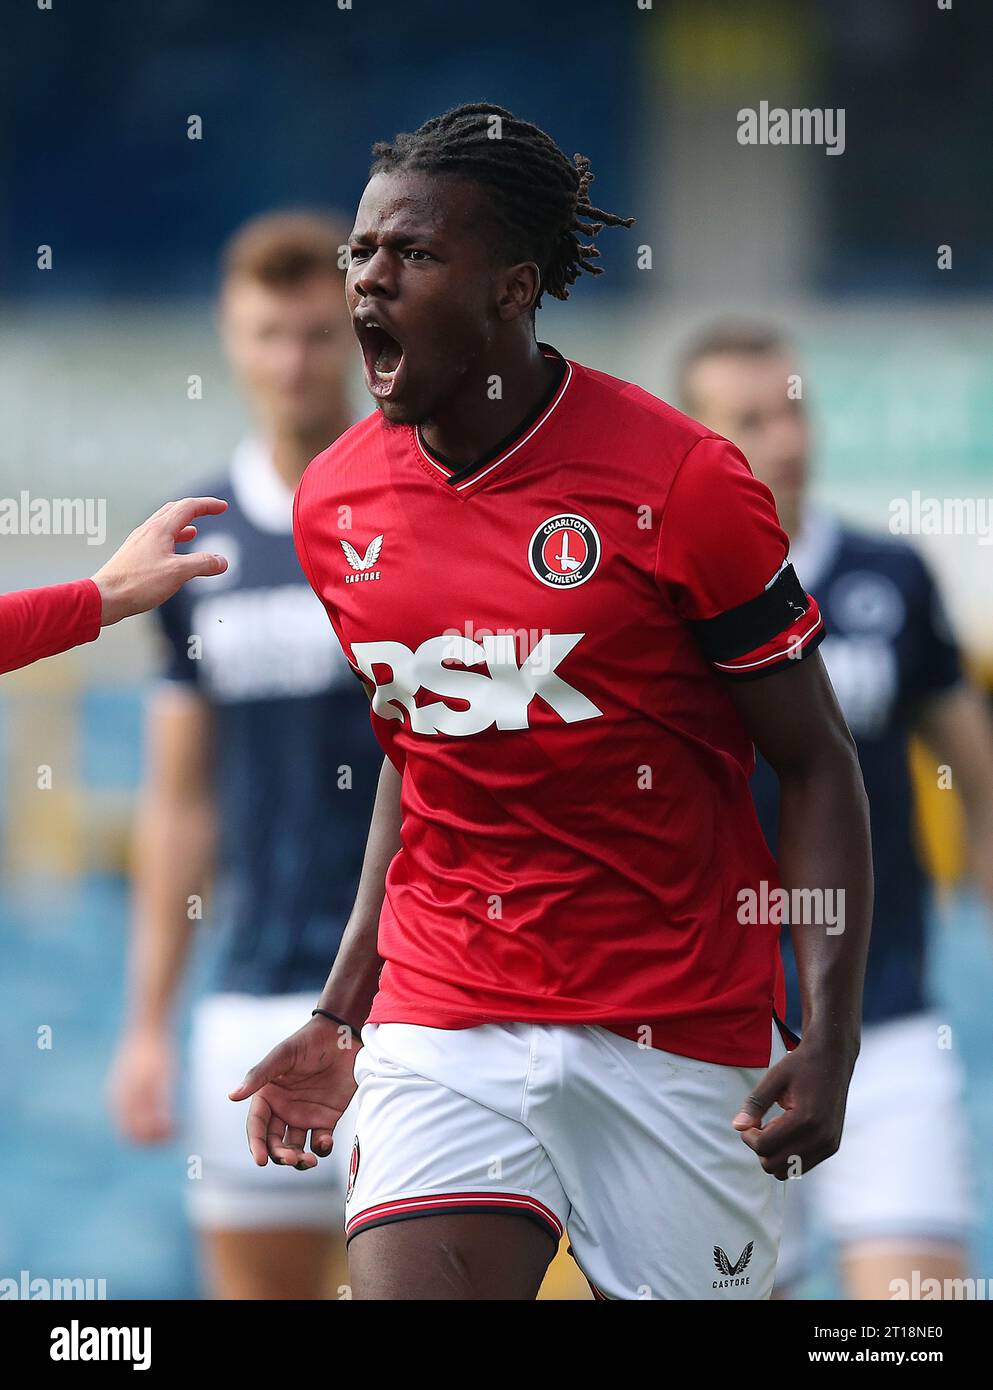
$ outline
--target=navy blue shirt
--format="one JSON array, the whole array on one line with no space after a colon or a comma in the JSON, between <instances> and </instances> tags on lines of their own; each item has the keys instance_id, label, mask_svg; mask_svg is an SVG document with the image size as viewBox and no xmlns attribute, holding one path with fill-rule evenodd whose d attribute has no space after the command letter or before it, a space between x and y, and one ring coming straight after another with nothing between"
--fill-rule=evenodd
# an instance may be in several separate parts
<instances>
[{"instance_id":1,"label":"navy blue shirt","mask_svg":"<svg viewBox=\"0 0 993 1390\"><path fill-rule=\"evenodd\" d=\"M224 576L191 581L158 611L169 646L168 678L192 687L210 703L213 727L213 775L219 840L217 874L204 911L211 949L208 989L269 994L322 989L354 900L382 756L371 730L368 701L345 659L325 613L298 565L290 527L291 493L282 488L257 445L243 445L233 472L199 491L230 500L225 515L198 520L199 535L192 547L225 554L231 567Z\"/></svg>"},{"instance_id":2,"label":"navy blue shirt","mask_svg":"<svg viewBox=\"0 0 993 1390\"><path fill-rule=\"evenodd\" d=\"M858 749L870 808L876 903L865 984L864 1021L870 1024L920 1011L927 1006L924 978L927 879L915 850L913 793L908 761L908 742L922 701L954 686L961 678L959 658L933 582L921 558L907 543L888 537L863 535L817 514L791 556L802 584L818 598L828 632L820 650ZM778 836L778 781L768 764L760 756L751 787L762 826L774 855ZM786 929L782 945L788 996L788 1024L799 1032L800 1008L795 959Z\"/></svg>"}]
</instances>

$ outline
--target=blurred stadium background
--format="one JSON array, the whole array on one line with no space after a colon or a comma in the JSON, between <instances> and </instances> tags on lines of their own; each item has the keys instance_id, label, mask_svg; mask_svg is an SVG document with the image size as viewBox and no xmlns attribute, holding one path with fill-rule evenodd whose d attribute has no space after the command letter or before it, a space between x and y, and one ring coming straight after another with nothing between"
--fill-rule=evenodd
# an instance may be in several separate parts
<instances>
[{"instance_id":1,"label":"blurred stadium background","mask_svg":"<svg viewBox=\"0 0 993 1390\"><path fill-rule=\"evenodd\" d=\"M606 276L541 313L541 336L575 357L669 395L675 347L714 311L761 311L794 332L806 363L805 387L818 428L818 492L859 524L885 530L893 496L989 496L993 450L993 218L987 175L993 112L979 57L990 23L963 0L944 12L931 0L697 0L640 6L632 0L562 0L471 7L449 0L406 6L391 0L299 0L288 12L253 0L162 0L154 6L23 7L8 16L0 283L0 493L106 498L107 544L62 537L0 537L0 587L8 589L91 574L147 511L212 472L242 434L245 421L215 340L212 301L219 245L247 215L287 204L355 208L372 143L462 100L493 99L546 127L565 147L591 156L603 205L638 217L635 231L604 238ZM102 1081L119 1019L127 910L129 825L140 767L142 704L158 660L149 619L111 629L97 644L5 678L0 689L0 951L2 955L0 1106L0 1271L105 1276L112 1297L195 1297L198 1281L181 1203L182 1144L136 1153L112 1139L103 1108ZM989 1022L993 961L986 915L961 879L960 848L947 796L926 806L922 838L941 885L934 915L936 989L966 1063L983 1214L975 1270L993 1271L993 1042ZM993 682L993 552L971 538L917 538L942 582L963 647L984 681ZM736 142L736 111L766 99L772 105L846 108L846 151L834 158L818 147L744 148ZM830 1297L836 1288L826 1264L806 1291ZM39 765L54 768L52 789L36 790ZM54 1049L38 1050L36 1029L54 1028ZM952 247L953 268L938 270L938 246ZM52 246L52 269L36 267L41 245ZM202 139L188 139L190 116L202 118ZM202 378L202 399L188 399L190 376ZM355 411L367 409L356 379Z\"/></svg>"}]
</instances>

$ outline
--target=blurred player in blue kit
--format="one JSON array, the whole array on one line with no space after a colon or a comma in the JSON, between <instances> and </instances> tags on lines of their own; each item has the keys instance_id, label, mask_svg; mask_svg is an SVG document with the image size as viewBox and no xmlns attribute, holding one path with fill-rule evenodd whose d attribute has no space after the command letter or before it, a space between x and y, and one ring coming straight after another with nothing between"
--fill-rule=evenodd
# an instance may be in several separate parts
<instances>
[{"instance_id":1,"label":"blurred player in blue kit","mask_svg":"<svg viewBox=\"0 0 993 1390\"><path fill-rule=\"evenodd\" d=\"M272 213L247 224L230 242L224 260L219 320L226 352L255 418L255 431L240 443L210 489L231 503L224 515L202 519L197 543L227 558L222 578L193 582L159 611L169 660L148 712L145 778L136 835L133 927L125 1020L111 1079L110 1102L120 1130L138 1144L164 1141L175 1132L173 1089L178 1064L171 1020L201 900L211 945L208 987L194 1007L190 1053L191 1153L202 1157L203 1175L188 1181L189 1214L200 1236L208 1290L219 1298L317 1298L335 1286L335 1254L343 1256L343 1202L350 1139L342 1129L339 1160L307 1176L254 1165L244 1146L243 1119L224 1097L234 1078L308 1015L327 975L353 902L381 758L374 750L367 703L296 560L292 536L293 491L309 460L351 425L346 379L353 349L338 250L345 237L332 219L309 213Z\"/></svg>"},{"instance_id":2,"label":"blurred player in blue kit","mask_svg":"<svg viewBox=\"0 0 993 1390\"><path fill-rule=\"evenodd\" d=\"M963 804L975 878L993 904L993 726L982 693L967 680L934 583L916 551L901 539L855 531L809 500L810 432L802 393L787 388L799 370L790 343L769 326L726 323L706 329L682 356L679 382L682 407L737 444L775 496L779 517L791 540L790 558L802 583L818 595L827 631L821 653L857 744L870 806L876 897L865 987L862 1045L851 1084L842 1144L832 1162L788 1185L786 1222L777 1275L777 1291L789 1291L806 1271L806 1241L813 1222L834 1238L846 1293L855 1299L887 1299L896 1279L954 1278L966 1275L972 1215L970 1169L958 1060L939 1040L940 1025L925 988L927 877L914 849L914 795L908 762L908 740L917 733L934 753L935 765L948 764ZM775 853L778 833L778 783L769 765L760 758L751 786L765 834ZM800 995L787 931L783 935L791 1025L799 1032Z\"/></svg>"}]
</instances>

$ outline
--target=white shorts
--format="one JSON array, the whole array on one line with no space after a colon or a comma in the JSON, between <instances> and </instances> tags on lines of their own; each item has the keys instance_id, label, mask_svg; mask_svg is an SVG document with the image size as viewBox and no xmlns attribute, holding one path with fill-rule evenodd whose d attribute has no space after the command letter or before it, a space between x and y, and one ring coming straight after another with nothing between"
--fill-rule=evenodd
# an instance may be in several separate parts
<instances>
[{"instance_id":1,"label":"white shorts","mask_svg":"<svg viewBox=\"0 0 993 1390\"><path fill-rule=\"evenodd\" d=\"M346 1225L347 1238L384 1223L447 1212L504 1211L534 1219L557 1242L565 1228L575 1258L597 1297L612 1299L760 1299L771 1293L781 1229L784 1184L764 1172L756 1155L732 1128L732 1119L765 1069L721 1066L646 1047L596 1026L493 1024L454 1031L390 1022L364 1027L356 1067L358 1109ZM770 1061L777 1061L787 1050L773 1025Z\"/></svg>"},{"instance_id":2,"label":"white shorts","mask_svg":"<svg viewBox=\"0 0 993 1390\"><path fill-rule=\"evenodd\" d=\"M802 1178L788 1181L785 1225L777 1277L782 1286L806 1274L808 1240L814 1227L842 1245L875 1240L967 1241L974 1218L968 1136L964 1117L961 1069L952 1051L938 1047L939 1018L930 1012L865 1027L852 1080L841 1147L833 1158Z\"/></svg>"},{"instance_id":3,"label":"white shorts","mask_svg":"<svg viewBox=\"0 0 993 1390\"><path fill-rule=\"evenodd\" d=\"M341 1231L348 1160L351 1148L353 1107L349 1107L335 1131L333 1154L306 1173L271 1163L259 1168L249 1154L245 1128L249 1102L233 1103L226 1094L278 1043L306 1023L316 1002L316 994L260 995L222 993L204 996L194 1005L190 1045L190 1155L202 1158L202 1176L188 1179L187 1206L191 1221L199 1229L232 1229L323 1228L334 1234Z\"/></svg>"}]
</instances>

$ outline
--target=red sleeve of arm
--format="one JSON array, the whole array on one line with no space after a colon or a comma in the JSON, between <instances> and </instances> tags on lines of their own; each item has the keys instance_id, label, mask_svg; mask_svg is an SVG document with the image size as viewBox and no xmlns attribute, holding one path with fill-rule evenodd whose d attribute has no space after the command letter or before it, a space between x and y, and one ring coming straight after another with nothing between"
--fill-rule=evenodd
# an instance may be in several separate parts
<instances>
[{"instance_id":1,"label":"red sleeve of arm","mask_svg":"<svg viewBox=\"0 0 993 1390\"><path fill-rule=\"evenodd\" d=\"M365 678L355 665L343 641L331 606L326 599L308 546L307 531L306 503L303 497L304 488L309 479L306 471L295 492L293 506L293 535L297 557L302 569L312 588L324 607L335 635L353 673L365 687L367 683Z\"/></svg>"},{"instance_id":2,"label":"red sleeve of arm","mask_svg":"<svg viewBox=\"0 0 993 1390\"><path fill-rule=\"evenodd\" d=\"M0 673L11 671L93 640L100 634L102 602L97 585L89 578L79 581L12 593L0 596Z\"/></svg>"},{"instance_id":3,"label":"red sleeve of arm","mask_svg":"<svg viewBox=\"0 0 993 1390\"><path fill-rule=\"evenodd\" d=\"M689 624L708 662L725 677L745 680L766 675L810 654L824 637L824 624L816 601L804 591L787 559L789 540L780 526L770 490L755 478L740 451L726 440L712 436L698 441L686 456L672 484L662 518L656 568L657 582L677 613Z\"/></svg>"},{"instance_id":4,"label":"red sleeve of arm","mask_svg":"<svg viewBox=\"0 0 993 1390\"><path fill-rule=\"evenodd\" d=\"M303 530L302 513L303 507L302 494L306 476L306 471L294 492L292 512L293 539L298 561L308 581L320 599L320 591L315 579Z\"/></svg>"}]
</instances>

